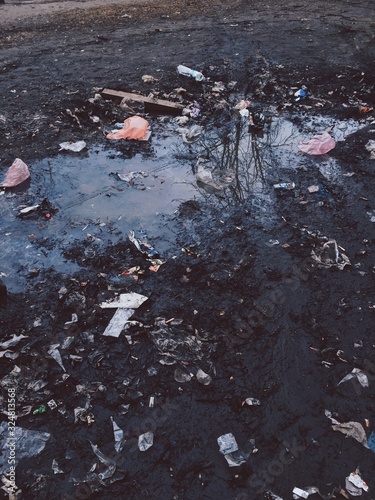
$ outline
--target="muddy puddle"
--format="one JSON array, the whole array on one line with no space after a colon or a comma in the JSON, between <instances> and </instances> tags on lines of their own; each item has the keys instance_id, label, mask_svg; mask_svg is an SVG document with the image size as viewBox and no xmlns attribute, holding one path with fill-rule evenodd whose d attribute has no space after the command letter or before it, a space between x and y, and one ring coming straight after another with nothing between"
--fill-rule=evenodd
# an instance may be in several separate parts
<instances>
[{"instance_id":1,"label":"muddy puddle","mask_svg":"<svg viewBox=\"0 0 375 500\"><path fill-rule=\"evenodd\" d=\"M6 276L10 292L20 291L30 275L35 275L42 269L52 268L61 273L73 273L79 269L77 265L64 258L62 252L64 248L88 238L100 245L117 242L126 236L131 229L146 228L149 236L157 239L160 252L173 248L173 218L181 203L188 200L202 200L221 208L245 203L251 195L254 205L266 208L268 217L272 216L273 183L292 181L296 168L316 168L330 181L341 182L343 173L335 160L326 155L319 157L309 157L298 152L298 144L315 134L333 126L332 134L336 141L341 141L362 126L354 120L335 122L326 117L290 119L282 116L272 118L265 126L262 134L251 133L243 121L236 121L219 129L203 130L195 142L188 144L184 143L173 120L165 120L155 123L155 130L149 142L138 144L129 151L122 150L120 143L91 145L80 153L62 152L29 165L31 173L31 181L28 185L3 193L0 197L1 227L2 275ZM200 169L212 176L210 182L201 182ZM20 210L37 205L41 206L25 215L20 215Z\"/></svg>"}]
</instances>

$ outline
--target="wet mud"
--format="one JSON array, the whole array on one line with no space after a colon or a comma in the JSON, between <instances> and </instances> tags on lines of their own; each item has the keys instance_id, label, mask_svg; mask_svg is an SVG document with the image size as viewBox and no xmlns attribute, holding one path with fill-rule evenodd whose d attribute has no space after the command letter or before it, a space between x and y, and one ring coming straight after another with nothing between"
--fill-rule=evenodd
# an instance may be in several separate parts
<instances>
[{"instance_id":1,"label":"wet mud","mask_svg":"<svg viewBox=\"0 0 375 500\"><path fill-rule=\"evenodd\" d=\"M358 468L370 490L363 497L374 498L374 452L353 438L333 430L327 409L338 422L359 422L367 440L374 430L374 216L374 162L365 146L374 138L373 6L368 1L264 5L257 2L189 2L169 3L88 5L53 16L33 4L39 15L1 23L0 82L1 175L18 156L29 165L31 178L19 187L4 190L0 197L1 279L8 291L0 290L2 422L8 422L7 397L15 387L17 427L50 434L43 447L32 456L19 458L15 481L24 498L105 498L246 499L293 498L293 488L319 487L309 498L344 498L345 478ZM118 105L99 96L103 88L136 92L199 107L201 113L187 124L203 127L196 142L186 143L174 116L146 113L152 132L150 141L110 141L104 136L128 116ZM103 335L116 310L100 307L103 302L132 291L147 297L118 337ZM329 128L337 146L322 156L299 153L298 144ZM261 130L255 130L232 109L242 98L265 117ZM240 448L231 458L239 466L229 467L216 439L230 432ZM181 62L201 71L208 80L200 83L177 74L176 67ZM87 146L79 153L59 150L62 142L84 140ZM361 386L356 378L338 383L356 367L367 376L368 386ZM7 474L8 449L2 439L1 474ZM153 445L142 452L139 445L147 432L153 433ZM296 102L294 92L306 85L308 96ZM132 230L144 253L128 238ZM292 189L274 188L279 183L294 183ZM151 84L141 80L145 73L156 77ZM7 346L11 336L25 336ZM259 400L260 404L247 404L247 398Z\"/></svg>"}]
</instances>

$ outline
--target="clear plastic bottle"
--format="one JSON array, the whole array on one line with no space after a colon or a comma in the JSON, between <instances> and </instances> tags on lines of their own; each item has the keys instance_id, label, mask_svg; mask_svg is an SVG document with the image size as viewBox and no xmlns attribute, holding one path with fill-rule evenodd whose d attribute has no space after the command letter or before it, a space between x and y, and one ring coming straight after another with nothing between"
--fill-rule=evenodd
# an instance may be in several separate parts
<instances>
[{"instance_id":1,"label":"clear plastic bottle","mask_svg":"<svg viewBox=\"0 0 375 500\"><path fill-rule=\"evenodd\" d=\"M177 68L177 72L182 75L191 77L195 79L197 81L202 81L205 79L202 73L182 65L179 65Z\"/></svg>"}]
</instances>

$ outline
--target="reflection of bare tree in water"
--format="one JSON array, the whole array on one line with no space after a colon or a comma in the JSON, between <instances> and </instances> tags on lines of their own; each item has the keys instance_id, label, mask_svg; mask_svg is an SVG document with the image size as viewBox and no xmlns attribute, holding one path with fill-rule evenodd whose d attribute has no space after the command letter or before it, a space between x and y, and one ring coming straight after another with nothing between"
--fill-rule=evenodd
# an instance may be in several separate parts
<instances>
[{"instance_id":1,"label":"reflection of bare tree in water","mask_svg":"<svg viewBox=\"0 0 375 500\"><path fill-rule=\"evenodd\" d=\"M210 135L199 141L199 145L202 149L201 154L209 158L214 168L213 172L219 179L224 188L219 196L224 204L243 204L251 193L262 191L265 182L265 174L270 168L277 169L277 161L275 157L275 147L287 146L293 135L293 131L283 138L282 121L278 120L271 124L267 124L263 134L249 133L248 121L238 120L229 127Z\"/></svg>"}]
</instances>

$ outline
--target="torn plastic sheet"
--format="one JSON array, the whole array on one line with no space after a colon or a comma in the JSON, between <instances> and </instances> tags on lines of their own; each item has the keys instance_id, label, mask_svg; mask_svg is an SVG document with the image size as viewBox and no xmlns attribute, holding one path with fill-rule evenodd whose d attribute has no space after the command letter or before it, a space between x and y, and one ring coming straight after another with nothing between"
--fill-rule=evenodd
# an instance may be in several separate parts
<instances>
[{"instance_id":1,"label":"torn plastic sheet","mask_svg":"<svg viewBox=\"0 0 375 500\"><path fill-rule=\"evenodd\" d=\"M46 432L42 432L26 429L16 426L14 429L14 437L12 436L13 443L15 444L15 453L14 457L15 461L15 467L22 458L29 458L38 455L45 447L46 443L50 437L50 434ZM8 426L8 422L2 422L0 425L0 474L5 473L9 471L9 466L8 462L9 454L9 439L10 439Z\"/></svg>"},{"instance_id":2,"label":"torn plastic sheet","mask_svg":"<svg viewBox=\"0 0 375 500\"><path fill-rule=\"evenodd\" d=\"M6 350L4 351L0 351L0 358L4 357L10 359L14 360L18 358L19 354L20 353L16 353L10 350Z\"/></svg>"},{"instance_id":3,"label":"torn plastic sheet","mask_svg":"<svg viewBox=\"0 0 375 500\"><path fill-rule=\"evenodd\" d=\"M60 148L60 152L61 150L65 150L73 152L81 152L85 147L86 149L86 142L84 141L78 141L76 142L64 142L59 144Z\"/></svg>"},{"instance_id":4,"label":"torn plastic sheet","mask_svg":"<svg viewBox=\"0 0 375 500\"><path fill-rule=\"evenodd\" d=\"M347 488L349 493L354 496L358 496L362 495L362 491L363 489L366 493L367 492L369 488L365 481L361 478L361 477L357 470L356 472L352 472L346 479L346 488ZM354 485L355 489L350 487L350 484ZM350 492L349 490L350 488L352 490Z\"/></svg>"},{"instance_id":5,"label":"torn plastic sheet","mask_svg":"<svg viewBox=\"0 0 375 500\"><path fill-rule=\"evenodd\" d=\"M140 451L145 451L149 449L149 448L153 446L154 435L153 432L147 432L139 436L138 441L138 447Z\"/></svg>"},{"instance_id":6,"label":"torn plastic sheet","mask_svg":"<svg viewBox=\"0 0 375 500\"><path fill-rule=\"evenodd\" d=\"M28 336L25 336L21 334L18 336L15 334L12 335L14 336L10 339L4 342L1 342L0 344L0 348L4 348L7 349L7 348L15 345L21 341L22 339L29 338Z\"/></svg>"},{"instance_id":7,"label":"torn plastic sheet","mask_svg":"<svg viewBox=\"0 0 375 500\"><path fill-rule=\"evenodd\" d=\"M153 258L154 257L159 256L159 252L147 242L147 238L144 234L143 240L135 238L135 233L134 231L130 231L128 236L130 241L132 242L141 253L146 254L149 258Z\"/></svg>"},{"instance_id":8,"label":"torn plastic sheet","mask_svg":"<svg viewBox=\"0 0 375 500\"><path fill-rule=\"evenodd\" d=\"M369 448L367 441L367 437L365 431L363 427L360 423L351 421L346 423L341 423L332 417L331 411L325 410L325 415L331 420L332 424L332 429L340 432L344 434L348 437L352 437L360 443L366 448Z\"/></svg>"},{"instance_id":9,"label":"torn plastic sheet","mask_svg":"<svg viewBox=\"0 0 375 500\"><path fill-rule=\"evenodd\" d=\"M99 449L97 445L95 445L90 441L91 446L93 451L100 461L100 462L104 464L107 468L104 472L98 474L98 478L101 480L107 479L111 477L112 477L116 470L116 465L115 461L105 456Z\"/></svg>"},{"instance_id":10,"label":"torn plastic sheet","mask_svg":"<svg viewBox=\"0 0 375 500\"><path fill-rule=\"evenodd\" d=\"M235 438L233 434L229 433L219 436L217 439L218 444L220 449L220 453L224 455L230 454L235 452L239 449Z\"/></svg>"},{"instance_id":11,"label":"torn plastic sheet","mask_svg":"<svg viewBox=\"0 0 375 500\"><path fill-rule=\"evenodd\" d=\"M30 173L27 165L20 159L17 157L11 166L6 173L4 181L0 185L0 187L15 187L22 183L30 177Z\"/></svg>"},{"instance_id":12,"label":"torn plastic sheet","mask_svg":"<svg viewBox=\"0 0 375 500\"><path fill-rule=\"evenodd\" d=\"M343 378L337 385L339 385L344 382L348 381L356 377L358 381L362 387L369 387L369 384L367 375L361 370L357 368L354 368L351 373L350 373Z\"/></svg>"},{"instance_id":13,"label":"torn plastic sheet","mask_svg":"<svg viewBox=\"0 0 375 500\"><path fill-rule=\"evenodd\" d=\"M349 258L342 252L340 252L336 240L331 239L323 243L321 247L311 251L311 255L314 261L321 267L325 268L336 267L342 271L346 265L351 265Z\"/></svg>"},{"instance_id":14,"label":"torn plastic sheet","mask_svg":"<svg viewBox=\"0 0 375 500\"><path fill-rule=\"evenodd\" d=\"M104 336L120 337L119 336L125 327L125 326L130 317L134 314L135 310L131 309L118 308L115 313L110 322L103 333L103 337Z\"/></svg>"},{"instance_id":15,"label":"torn plastic sheet","mask_svg":"<svg viewBox=\"0 0 375 500\"><path fill-rule=\"evenodd\" d=\"M312 155L321 155L326 153L330 151L335 148L335 141L329 133L329 131L324 131L323 133L313 136L310 140L300 143L297 147L303 152Z\"/></svg>"},{"instance_id":16,"label":"torn plastic sheet","mask_svg":"<svg viewBox=\"0 0 375 500\"><path fill-rule=\"evenodd\" d=\"M50 354L53 359L59 364L62 369L66 372L66 370L63 364L62 358L60 353L58 350L58 349L60 346L60 344L52 344L48 350L48 354Z\"/></svg>"},{"instance_id":17,"label":"torn plastic sheet","mask_svg":"<svg viewBox=\"0 0 375 500\"><path fill-rule=\"evenodd\" d=\"M117 424L114 420L112 416L110 417L112 422L114 434L115 444L115 448L116 452L120 452L123 446L122 442L124 434L122 430Z\"/></svg>"},{"instance_id":18,"label":"torn plastic sheet","mask_svg":"<svg viewBox=\"0 0 375 500\"><path fill-rule=\"evenodd\" d=\"M114 299L103 302L100 305L101 308L119 308L132 309L136 309L142 305L149 298L145 296L134 292L129 293L121 294Z\"/></svg>"}]
</instances>

